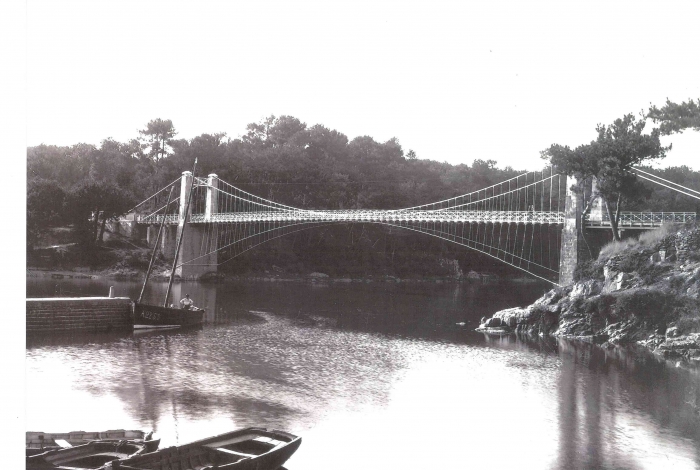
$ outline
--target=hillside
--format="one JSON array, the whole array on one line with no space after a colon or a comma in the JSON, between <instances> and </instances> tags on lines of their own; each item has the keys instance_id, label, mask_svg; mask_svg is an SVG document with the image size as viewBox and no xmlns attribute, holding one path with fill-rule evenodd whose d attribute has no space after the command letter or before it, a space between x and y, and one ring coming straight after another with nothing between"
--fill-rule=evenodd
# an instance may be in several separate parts
<instances>
[{"instance_id":1,"label":"hillside","mask_svg":"<svg viewBox=\"0 0 700 470\"><path fill-rule=\"evenodd\" d=\"M596 260L579 266L574 284L551 290L530 306L499 311L489 319L484 319L478 331L490 333L516 333L553 336L578 339L610 347L638 344L668 358L682 358L700 365L700 227L674 228L666 227L659 230L642 234L638 240L632 239L606 245Z\"/></svg>"}]
</instances>

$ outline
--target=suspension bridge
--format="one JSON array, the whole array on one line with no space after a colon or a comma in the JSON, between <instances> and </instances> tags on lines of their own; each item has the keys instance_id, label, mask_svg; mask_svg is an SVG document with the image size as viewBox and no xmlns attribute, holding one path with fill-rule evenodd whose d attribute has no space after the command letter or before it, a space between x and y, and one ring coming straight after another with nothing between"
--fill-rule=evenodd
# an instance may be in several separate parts
<instances>
[{"instance_id":1,"label":"suspension bridge","mask_svg":"<svg viewBox=\"0 0 700 470\"><path fill-rule=\"evenodd\" d=\"M302 209L278 203L246 192L212 174L204 178L196 177L189 171L142 202L120 220L119 226L135 237L144 237L153 245L159 225L165 226L165 234L159 242L163 254L175 253L178 237L183 237L176 265L176 274L185 279L195 279L217 270L218 266L265 242L298 231L332 224L373 223L419 232L455 243L489 256L540 279L556 284L570 283L579 257L579 242L581 227L582 197L571 190L572 180L550 168L541 171L529 172L477 191L428 204L393 210L358 209L354 210L324 210ZM688 212L622 212L619 224L620 229L650 229L659 227L664 223L681 223L694 222L697 214ZM610 221L598 202L583 223L589 228L609 228ZM638 176L700 200L700 193L639 170Z\"/></svg>"}]
</instances>

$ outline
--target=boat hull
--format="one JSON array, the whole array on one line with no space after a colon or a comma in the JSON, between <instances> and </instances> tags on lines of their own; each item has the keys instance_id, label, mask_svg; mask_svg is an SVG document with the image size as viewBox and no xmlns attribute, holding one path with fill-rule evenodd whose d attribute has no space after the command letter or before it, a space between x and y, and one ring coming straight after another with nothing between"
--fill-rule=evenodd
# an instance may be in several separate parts
<instances>
[{"instance_id":1,"label":"boat hull","mask_svg":"<svg viewBox=\"0 0 700 470\"><path fill-rule=\"evenodd\" d=\"M171 328L179 328L203 325L204 321L205 310L189 310L136 303L134 305L134 329Z\"/></svg>"},{"instance_id":2,"label":"boat hull","mask_svg":"<svg viewBox=\"0 0 700 470\"><path fill-rule=\"evenodd\" d=\"M145 453L150 449L146 442L140 441L115 439L109 440L92 441L86 444L54 450L50 450L36 455L26 457L26 470L61 469L68 469L72 470L104 468L109 466L111 461L126 459L133 456Z\"/></svg>"},{"instance_id":3,"label":"boat hull","mask_svg":"<svg viewBox=\"0 0 700 470\"><path fill-rule=\"evenodd\" d=\"M75 431L64 433L50 433L31 431L26 432L26 455L28 456L62 448L66 445L75 446L82 445L93 441L108 440L128 440L138 442L143 442L147 447L146 451L151 452L157 450L158 445L158 441L150 440L146 440L147 435L144 431L138 430L125 430L121 429L95 432Z\"/></svg>"},{"instance_id":4,"label":"boat hull","mask_svg":"<svg viewBox=\"0 0 700 470\"><path fill-rule=\"evenodd\" d=\"M165 468L177 468L181 470L192 470L212 467L224 470L275 470L282 466L300 446L302 438L282 431L259 428L247 428L178 446L172 447L122 460L118 463L125 468L144 470L153 470Z\"/></svg>"}]
</instances>

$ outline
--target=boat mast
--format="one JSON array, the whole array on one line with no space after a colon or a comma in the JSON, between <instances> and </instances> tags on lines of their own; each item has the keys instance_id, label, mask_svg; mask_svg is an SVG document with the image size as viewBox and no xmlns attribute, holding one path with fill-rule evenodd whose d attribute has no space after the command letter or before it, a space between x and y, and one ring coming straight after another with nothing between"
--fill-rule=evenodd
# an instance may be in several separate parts
<instances>
[{"instance_id":1,"label":"boat mast","mask_svg":"<svg viewBox=\"0 0 700 470\"><path fill-rule=\"evenodd\" d=\"M142 288L141 292L138 298L137 303L141 303L145 290L148 279L151 272L158 248L158 244L161 237L161 234L166 220L168 207L169 207L174 189L174 184L171 188L164 211L163 219L160 225L156 240L155 239L154 247L147 271Z\"/></svg>"},{"instance_id":2,"label":"boat mast","mask_svg":"<svg viewBox=\"0 0 700 470\"><path fill-rule=\"evenodd\" d=\"M163 307L168 307L168 300L172 285L177 265L178 257L182 241L184 237L185 228L187 224L187 219L189 212L190 204L192 197L193 190L195 179L195 174L197 162L197 159L195 159L192 175L192 179L189 191L188 199L185 208L183 225L177 241L175 255L171 272L167 289L164 300Z\"/></svg>"}]
</instances>

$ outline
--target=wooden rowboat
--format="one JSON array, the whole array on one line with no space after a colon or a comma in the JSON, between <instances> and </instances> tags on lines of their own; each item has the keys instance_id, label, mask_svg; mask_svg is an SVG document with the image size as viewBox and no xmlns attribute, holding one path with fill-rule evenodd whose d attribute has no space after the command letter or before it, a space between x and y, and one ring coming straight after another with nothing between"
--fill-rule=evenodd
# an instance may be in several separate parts
<instances>
[{"instance_id":1,"label":"wooden rowboat","mask_svg":"<svg viewBox=\"0 0 700 470\"><path fill-rule=\"evenodd\" d=\"M280 468L300 446L302 438L283 431L252 427L223 434L182 445L167 448L151 453L135 456L127 459L111 462L101 468L113 470L160 470L165 469L196 470L214 468L224 470L275 470Z\"/></svg>"},{"instance_id":2,"label":"wooden rowboat","mask_svg":"<svg viewBox=\"0 0 700 470\"><path fill-rule=\"evenodd\" d=\"M125 430L121 429L96 432L74 431L63 433L51 433L31 431L26 432L26 456L39 454L47 451L76 446L86 444L92 441L107 440L127 440L137 442L143 442L147 447L146 452L152 452L158 449L159 441L151 439L152 433L147 433L140 430Z\"/></svg>"},{"instance_id":3,"label":"wooden rowboat","mask_svg":"<svg viewBox=\"0 0 700 470\"><path fill-rule=\"evenodd\" d=\"M91 469L104 468L110 461L124 459L145 453L153 448L148 443L153 444L153 441L140 441L124 439L107 439L94 441L84 444L55 450L51 450L38 454L26 457L26 470L60 469L64 470ZM154 448L157 449L157 443Z\"/></svg>"}]
</instances>

